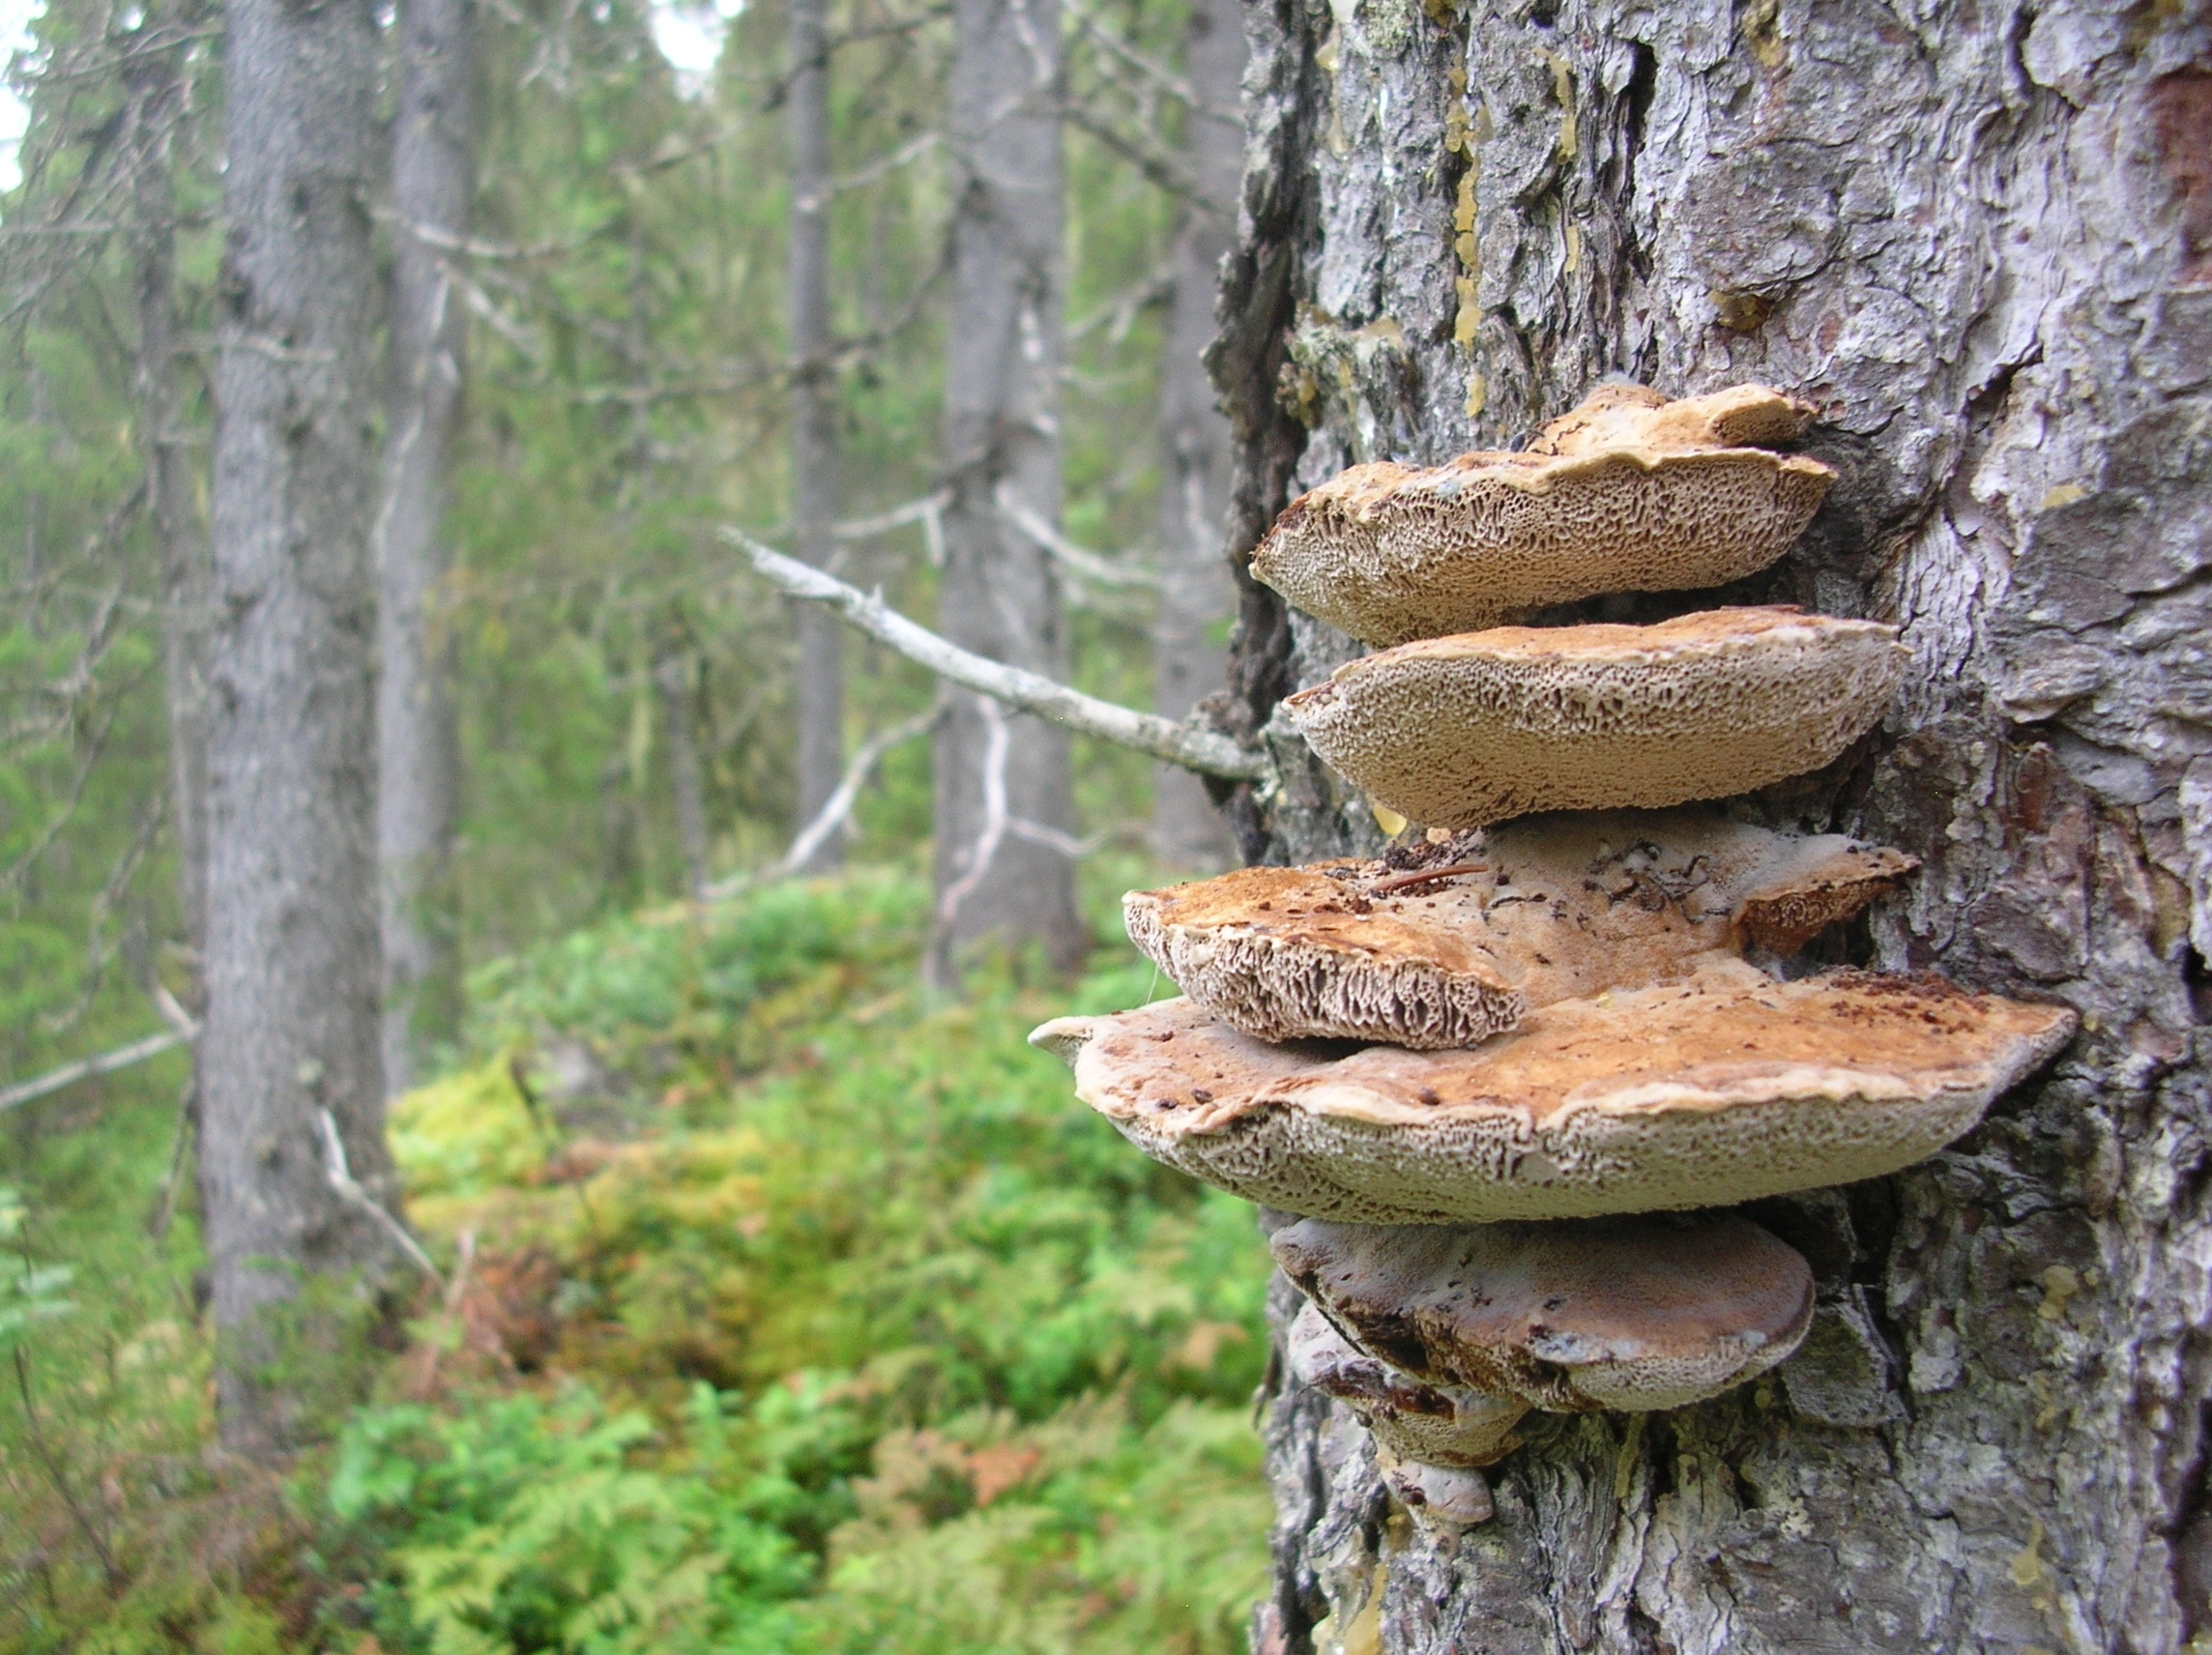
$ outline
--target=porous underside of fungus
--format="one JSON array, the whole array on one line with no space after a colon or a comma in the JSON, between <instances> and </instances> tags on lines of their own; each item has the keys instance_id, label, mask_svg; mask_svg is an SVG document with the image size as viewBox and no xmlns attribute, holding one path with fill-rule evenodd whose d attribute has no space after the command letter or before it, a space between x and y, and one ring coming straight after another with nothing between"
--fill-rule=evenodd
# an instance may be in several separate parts
<instances>
[{"instance_id":1,"label":"porous underside of fungus","mask_svg":"<svg viewBox=\"0 0 2212 1655\"><path fill-rule=\"evenodd\" d=\"M1078 1095L1152 1157L1266 1206L1351 1222L1432 1224L1586 1216L1722 1205L1887 1174L1927 1156L1973 1125L1990 1100L2055 1053L2076 1026L2071 1009L1967 993L1936 978L1844 971L1782 984L1739 961L1707 958L1695 976L1675 984L1559 1002L1529 1014L1519 1029L1470 1050L1422 1053L1385 1045L1266 1044L1239 1033L1180 998L1108 1017L1056 1019L1031 1037L1072 1061Z\"/></svg>"},{"instance_id":2,"label":"porous underside of fungus","mask_svg":"<svg viewBox=\"0 0 2212 1655\"><path fill-rule=\"evenodd\" d=\"M1491 1466L1519 1443L1511 1430L1531 1406L1514 1395L1425 1381L1401 1372L1349 1343L1311 1302L1292 1321L1284 1350L1291 1375L1300 1383L1346 1402L1390 1452L1402 1458L1438 1466L1476 1467Z\"/></svg>"},{"instance_id":3,"label":"porous underside of fungus","mask_svg":"<svg viewBox=\"0 0 2212 1655\"><path fill-rule=\"evenodd\" d=\"M1316 752L1376 802L1415 823L1450 828L1476 827L1537 811L1655 807L1743 793L1826 765L1878 720L1896 689L1907 656L1891 626L1766 607L1707 611L1646 626L1508 627L1408 644L1347 663L1328 682L1290 697L1285 704Z\"/></svg>"},{"instance_id":4,"label":"porous underside of fungus","mask_svg":"<svg viewBox=\"0 0 2212 1655\"><path fill-rule=\"evenodd\" d=\"M1910 856L1836 835L1799 836L1690 811L1532 818L1453 843L1434 868L1395 869L1381 861L1341 860L1306 868L1246 868L1201 882L1123 896L1124 922L1132 942L1201 1007L1258 1039L1352 1038L1434 1050L1472 1045L1517 1025L1527 1010L1613 988L1678 980L1706 953L1749 940L1779 954L1792 952L1819 930L1856 913L1918 865Z\"/></svg>"},{"instance_id":5,"label":"porous underside of fungus","mask_svg":"<svg viewBox=\"0 0 2212 1655\"><path fill-rule=\"evenodd\" d=\"M1311 868L1247 868L1180 887L1125 894L1124 925L1135 945L1206 1008L1246 1033L1267 1041L1321 1036L1390 1040L1419 1049L1471 1045L1519 1022L1526 1002L1491 949L1476 893L1452 886L1401 896L1364 894L1377 881L1380 863L1347 862Z\"/></svg>"},{"instance_id":6,"label":"porous underside of fungus","mask_svg":"<svg viewBox=\"0 0 2212 1655\"><path fill-rule=\"evenodd\" d=\"M1790 1355L1804 1336L1814 1309L1815 1280L1805 1258L1757 1224L1731 1214L1702 1213L1459 1227L1355 1225L1306 1219L1275 1229L1269 1240L1276 1263L1351 1346L1381 1362L1406 1384L1512 1398L1549 1411L1654 1410L1689 1406L1755 1378Z\"/></svg>"},{"instance_id":7,"label":"porous underside of fungus","mask_svg":"<svg viewBox=\"0 0 2212 1655\"><path fill-rule=\"evenodd\" d=\"M1721 585L1756 573L1779 558L1808 524L1835 475L1818 461L1743 445L1792 440L1802 427L1804 407L1761 387L1659 406L1602 396L1551 425L1528 453L1474 452L1428 469L1385 461L1356 466L1290 504L1252 557L1252 571L1300 608L1373 645L1488 627L1544 606L1619 591L1681 590Z\"/></svg>"}]
</instances>

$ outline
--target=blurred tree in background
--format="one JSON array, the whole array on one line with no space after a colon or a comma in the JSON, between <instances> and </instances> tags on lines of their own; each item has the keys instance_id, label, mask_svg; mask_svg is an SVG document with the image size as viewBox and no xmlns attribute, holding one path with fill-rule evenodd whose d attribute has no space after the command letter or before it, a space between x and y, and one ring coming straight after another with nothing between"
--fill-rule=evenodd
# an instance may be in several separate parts
<instances>
[{"instance_id":1,"label":"blurred tree in background","mask_svg":"<svg viewBox=\"0 0 2212 1655\"><path fill-rule=\"evenodd\" d=\"M890 744L812 866L852 865L834 885L752 891L873 734L922 730L939 695L924 674L870 647L844 646L823 690L823 632L745 572L723 528L802 551L927 621L958 533L944 401L960 196L947 137L956 19L924 0L654 12L617 0L416 1L380 19L371 186L374 504L358 530L381 563L383 1053L397 1090L397 1187L353 1144L366 1198L414 1210L422 1270L389 1250L396 1297L346 1350L264 1352L253 1379L295 1409L267 1466L206 1457L215 1403L195 1133L263 1152L198 1094L186 1043L209 1012L207 721L235 621L209 575L218 343L224 336L226 22L206 0L50 0L12 75L30 111L19 184L0 200L0 1070L12 1084L95 1054L168 1054L50 1091L0 1091L9 1274L2 1276L0 1640L32 1648L1227 1648L1254 1586L1264 1516L1240 1400L1259 1374L1259 1263L1238 1210L1125 1161L1016 1036L1052 1002L1027 985L1033 959L975 957L964 1005L919 998L933 815L929 743ZM1219 650L1229 601L1190 529L1218 514L1220 438L1191 387L1234 172L1235 61L1183 4L1067 5L1031 115L1062 143L1054 496L970 503L1036 570L1072 682L1132 706L1150 703L1155 653ZM1075 738L1066 812L1008 840L1000 933L1031 915L1016 862L1064 881L1052 961L1064 968L1113 924L1106 897L1157 864L1222 855L1196 790L1154 819L1148 761ZM271 1247L313 1316L363 1263ZM1085 993L1097 1002L1150 993L1118 951ZM307 1163L307 1200L360 1205L330 1159ZM655 41L721 35L679 70ZM377 592L306 588L367 614Z\"/></svg>"}]
</instances>

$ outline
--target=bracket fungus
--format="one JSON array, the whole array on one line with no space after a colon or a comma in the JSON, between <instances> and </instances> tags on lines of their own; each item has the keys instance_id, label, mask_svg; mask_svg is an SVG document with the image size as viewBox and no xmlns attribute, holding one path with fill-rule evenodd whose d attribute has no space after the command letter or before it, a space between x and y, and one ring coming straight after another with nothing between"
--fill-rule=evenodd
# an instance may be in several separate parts
<instances>
[{"instance_id":1,"label":"bracket fungus","mask_svg":"<svg viewBox=\"0 0 2212 1655\"><path fill-rule=\"evenodd\" d=\"M1491 1466L1519 1444L1512 1429L1533 1406L1514 1394L1430 1381L1409 1374L1349 1342L1312 1301L1307 1303L1291 1324L1286 1343L1286 1359L1297 1381L1348 1403L1376 1435L1378 1441L1398 1457L1441 1466L1479 1467Z\"/></svg>"},{"instance_id":2,"label":"bracket fungus","mask_svg":"<svg viewBox=\"0 0 2212 1655\"><path fill-rule=\"evenodd\" d=\"M1415 823L1451 828L1475 827L1537 811L1663 806L1742 793L1825 766L1880 718L1901 680L1906 653L1889 625L1765 607L1719 609L1653 624L1497 629L1415 642L1354 660L1285 703L1314 751L1379 803Z\"/></svg>"},{"instance_id":3,"label":"bracket fungus","mask_svg":"<svg viewBox=\"0 0 2212 1655\"><path fill-rule=\"evenodd\" d=\"M1724 957L1680 983L1561 1002L1529 1014L1518 1029L1471 1049L1422 1053L1378 1044L1350 1051L1320 1041L1270 1045L1238 1033L1182 999L1105 1017L1057 1019L1030 1037L1072 1061L1078 1095L1151 1157L1256 1202L1293 1212L1355 1222L1440 1224L1601 1215L1728 1204L1879 1176L1923 1159L1973 1126L1990 1101L2062 1047L2076 1025L2072 1009L1968 993L1936 978L1842 971L1785 984Z\"/></svg>"},{"instance_id":4,"label":"bracket fungus","mask_svg":"<svg viewBox=\"0 0 2212 1655\"><path fill-rule=\"evenodd\" d=\"M1816 1288L1806 1258L1746 1218L1697 1210L1893 1173L1940 1149L2073 1035L2073 1009L1968 992L1935 977L1842 970L1784 982L1765 969L1900 883L1915 858L1841 836L1780 832L1677 805L1747 792L1828 765L1883 715L1907 663L1894 626L1771 607L1716 609L1648 625L1508 626L1498 623L1560 600L1720 584L1767 566L1804 528L1833 478L1823 465L1769 450L1802 435L1811 408L1758 385L1674 401L1638 386L1607 386L1514 453L1470 453L1441 466L1360 465L1291 505L1253 557L1253 571L1303 609L1382 648L1283 703L1313 749L1370 799L1429 830L1377 860L1256 869L1123 898L1128 934L1191 998L1043 1025L1030 1038L1072 1064L1078 1094L1149 1156L1262 1205L1277 1263L1308 1299L1287 1333L1287 1365L1298 1383L1343 1400L1372 1432L1383 1478L1407 1506L1462 1524L1492 1513L1482 1468L1512 1449L1525 1410L1669 1409L1711 1397L1782 1362L1807 1335Z\"/></svg>"},{"instance_id":5,"label":"bracket fungus","mask_svg":"<svg viewBox=\"0 0 2212 1655\"><path fill-rule=\"evenodd\" d=\"M1814 1316L1816 1280L1802 1254L1739 1215L1700 1214L1460 1227L1354 1225L1304 1219L1274 1230L1269 1245L1279 1266L1353 1347L1385 1365L1401 1383L1513 1400L1548 1411L1645 1411L1684 1407L1721 1393L1776 1366L1798 1347Z\"/></svg>"},{"instance_id":6,"label":"bracket fungus","mask_svg":"<svg viewBox=\"0 0 2212 1655\"><path fill-rule=\"evenodd\" d=\"M1305 868L1257 867L1122 898L1126 928L1133 943L1208 1012L1256 1039L1353 1038L1431 1050L1470 1046L1516 1026L1528 1010L1610 989L1677 980L1704 954L1749 942L1779 955L1794 952L1821 929L1854 915L1918 866L1914 857L1838 835L1794 835L1690 811L1532 818L1439 847L1430 862L1409 868L1347 859Z\"/></svg>"},{"instance_id":7,"label":"bracket fungus","mask_svg":"<svg viewBox=\"0 0 2212 1655\"><path fill-rule=\"evenodd\" d=\"M1756 573L1780 558L1810 521L1835 476L1827 466L1802 456L1776 454L1763 446L1795 441L1812 411L1808 405L1753 385L1674 403L1640 387L1608 387L1552 424L1524 452L1473 452L1427 469L1386 461L1356 466L1289 505L1252 557L1252 572L1296 606L1370 644L1383 645L1488 627L1541 607L1614 592L1678 590L1721 585Z\"/></svg>"}]
</instances>

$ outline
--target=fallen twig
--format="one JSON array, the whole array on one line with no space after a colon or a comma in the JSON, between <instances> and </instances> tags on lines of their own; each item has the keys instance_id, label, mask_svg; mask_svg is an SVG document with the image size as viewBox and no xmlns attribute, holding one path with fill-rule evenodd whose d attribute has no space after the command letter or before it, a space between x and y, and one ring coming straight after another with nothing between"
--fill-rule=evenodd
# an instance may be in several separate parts
<instances>
[{"instance_id":1,"label":"fallen twig","mask_svg":"<svg viewBox=\"0 0 2212 1655\"><path fill-rule=\"evenodd\" d=\"M1393 875L1378 881L1367 889L1366 896L1376 896L1444 879L1488 871L1489 863L1476 861L1456 863L1432 868L1416 869Z\"/></svg>"},{"instance_id":2,"label":"fallen twig","mask_svg":"<svg viewBox=\"0 0 2212 1655\"><path fill-rule=\"evenodd\" d=\"M448 1288L441 1271L405 1226L370 1195L351 1175L344 1146L330 1110L316 1112L323 1149L327 1183L341 1199L368 1216L395 1245L444 1295Z\"/></svg>"}]
</instances>

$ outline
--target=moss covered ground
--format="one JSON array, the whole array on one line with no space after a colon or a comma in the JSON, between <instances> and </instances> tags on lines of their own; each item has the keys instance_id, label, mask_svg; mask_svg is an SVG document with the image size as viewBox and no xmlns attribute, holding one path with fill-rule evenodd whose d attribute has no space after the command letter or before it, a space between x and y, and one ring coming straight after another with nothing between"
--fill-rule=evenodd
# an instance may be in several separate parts
<instances>
[{"instance_id":1,"label":"moss covered ground","mask_svg":"<svg viewBox=\"0 0 2212 1655\"><path fill-rule=\"evenodd\" d=\"M1132 1004L1166 989L1126 950L1105 951L1073 990L999 962L958 1002L931 1000L917 980L928 891L912 873L878 869L616 919L480 972L467 1040L439 1080L398 1101L391 1125L410 1214L444 1280L409 1280L401 1306L318 1379L324 1445L274 1473L216 1454L189 1189L170 1199L180 1070L143 1072L19 1124L8 1150L0 1340L10 1396L0 1410L0 1647L29 1651L646 1652L1227 1652L1263 1579L1266 1506L1248 1407L1263 1365L1264 1256L1248 1208L1150 1165L1072 1099L1063 1068L1021 1040L1045 1016Z\"/></svg>"}]
</instances>

